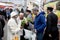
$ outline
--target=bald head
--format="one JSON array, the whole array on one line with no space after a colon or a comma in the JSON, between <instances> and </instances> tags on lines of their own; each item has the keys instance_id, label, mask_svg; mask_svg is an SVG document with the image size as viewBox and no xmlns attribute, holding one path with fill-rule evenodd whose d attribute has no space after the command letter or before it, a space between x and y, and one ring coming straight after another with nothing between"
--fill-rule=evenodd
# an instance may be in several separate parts
<instances>
[{"instance_id":1,"label":"bald head","mask_svg":"<svg viewBox=\"0 0 60 40\"><path fill-rule=\"evenodd\" d=\"M24 17L24 13L20 13L20 16L19 14L20 19L23 19Z\"/></svg>"},{"instance_id":2,"label":"bald head","mask_svg":"<svg viewBox=\"0 0 60 40\"><path fill-rule=\"evenodd\" d=\"M24 15L24 13L20 13L20 15Z\"/></svg>"}]
</instances>

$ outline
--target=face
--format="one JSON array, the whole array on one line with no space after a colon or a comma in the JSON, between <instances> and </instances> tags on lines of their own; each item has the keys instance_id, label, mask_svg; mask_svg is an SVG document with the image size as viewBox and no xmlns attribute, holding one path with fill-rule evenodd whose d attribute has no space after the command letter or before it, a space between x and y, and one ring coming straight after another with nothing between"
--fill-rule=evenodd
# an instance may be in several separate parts
<instances>
[{"instance_id":1,"label":"face","mask_svg":"<svg viewBox=\"0 0 60 40\"><path fill-rule=\"evenodd\" d=\"M37 15L38 11L34 10L33 11L34 15Z\"/></svg>"},{"instance_id":2,"label":"face","mask_svg":"<svg viewBox=\"0 0 60 40\"><path fill-rule=\"evenodd\" d=\"M26 12L27 16L29 13L30 12Z\"/></svg>"},{"instance_id":3,"label":"face","mask_svg":"<svg viewBox=\"0 0 60 40\"><path fill-rule=\"evenodd\" d=\"M22 19L24 18L24 14L20 14L19 16L21 20Z\"/></svg>"},{"instance_id":4,"label":"face","mask_svg":"<svg viewBox=\"0 0 60 40\"><path fill-rule=\"evenodd\" d=\"M48 15L50 11L48 9L47 11Z\"/></svg>"}]
</instances>

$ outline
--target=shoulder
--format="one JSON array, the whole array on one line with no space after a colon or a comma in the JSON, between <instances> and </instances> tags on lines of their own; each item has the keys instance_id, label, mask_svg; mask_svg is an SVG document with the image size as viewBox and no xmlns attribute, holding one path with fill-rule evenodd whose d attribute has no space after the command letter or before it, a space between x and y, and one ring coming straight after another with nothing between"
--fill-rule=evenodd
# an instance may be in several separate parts
<instances>
[{"instance_id":1,"label":"shoulder","mask_svg":"<svg viewBox=\"0 0 60 40\"><path fill-rule=\"evenodd\" d=\"M8 21L14 21L14 19L12 18Z\"/></svg>"},{"instance_id":2,"label":"shoulder","mask_svg":"<svg viewBox=\"0 0 60 40\"><path fill-rule=\"evenodd\" d=\"M46 17L42 14L40 14L39 17Z\"/></svg>"},{"instance_id":3,"label":"shoulder","mask_svg":"<svg viewBox=\"0 0 60 40\"><path fill-rule=\"evenodd\" d=\"M48 14L47 17L51 17L52 15L53 14Z\"/></svg>"},{"instance_id":4,"label":"shoulder","mask_svg":"<svg viewBox=\"0 0 60 40\"><path fill-rule=\"evenodd\" d=\"M8 22L8 24L10 24L14 23L14 19L12 17Z\"/></svg>"}]
</instances>

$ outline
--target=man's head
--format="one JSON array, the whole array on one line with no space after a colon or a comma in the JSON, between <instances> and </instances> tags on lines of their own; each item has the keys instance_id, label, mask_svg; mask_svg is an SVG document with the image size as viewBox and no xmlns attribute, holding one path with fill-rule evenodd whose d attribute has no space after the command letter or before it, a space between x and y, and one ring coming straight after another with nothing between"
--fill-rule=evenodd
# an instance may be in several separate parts
<instances>
[{"instance_id":1,"label":"man's head","mask_svg":"<svg viewBox=\"0 0 60 40\"><path fill-rule=\"evenodd\" d=\"M18 17L18 13L17 13L13 11L11 14L11 18L15 18L16 19Z\"/></svg>"},{"instance_id":2,"label":"man's head","mask_svg":"<svg viewBox=\"0 0 60 40\"><path fill-rule=\"evenodd\" d=\"M19 18L22 19L24 18L24 13L20 13Z\"/></svg>"},{"instance_id":3,"label":"man's head","mask_svg":"<svg viewBox=\"0 0 60 40\"><path fill-rule=\"evenodd\" d=\"M53 11L53 8L51 7L47 7L47 13L49 13Z\"/></svg>"},{"instance_id":4,"label":"man's head","mask_svg":"<svg viewBox=\"0 0 60 40\"><path fill-rule=\"evenodd\" d=\"M37 15L39 11L38 7L35 7L32 9L34 14Z\"/></svg>"},{"instance_id":5,"label":"man's head","mask_svg":"<svg viewBox=\"0 0 60 40\"><path fill-rule=\"evenodd\" d=\"M30 10L26 10L26 13L27 15L32 13L31 12Z\"/></svg>"}]
</instances>

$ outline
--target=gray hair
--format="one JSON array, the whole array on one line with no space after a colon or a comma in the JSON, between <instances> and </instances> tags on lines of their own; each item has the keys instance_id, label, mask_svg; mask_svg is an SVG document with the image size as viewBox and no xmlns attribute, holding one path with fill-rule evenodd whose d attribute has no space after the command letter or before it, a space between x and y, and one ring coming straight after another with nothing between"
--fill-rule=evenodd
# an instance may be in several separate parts
<instances>
[{"instance_id":1,"label":"gray hair","mask_svg":"<svg viewBox=\"0 0 60 40\"><path fill-rule=\"evenodd\" d=\"M38 7L34 7L32 10L38 11L40 9Z\"/></svg>"}]
</instances>

